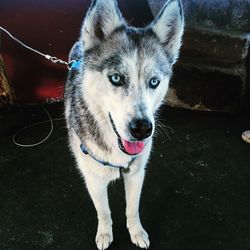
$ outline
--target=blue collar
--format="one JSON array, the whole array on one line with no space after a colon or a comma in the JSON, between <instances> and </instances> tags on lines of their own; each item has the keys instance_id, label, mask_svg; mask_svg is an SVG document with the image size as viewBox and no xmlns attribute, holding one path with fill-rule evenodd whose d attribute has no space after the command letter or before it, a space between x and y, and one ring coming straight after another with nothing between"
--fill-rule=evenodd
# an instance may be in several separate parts
<instances>
[{"instance_id":1,"label":"blue collar","mask_svg":"<svg viewBox=\"0 0 250 250\"><path fill-rule=\"evenodd\" d=\"M86 155L88 155L96 161L101 164L108 167L123 169L128 169L134 161L137 158L133 157L126 167L121 165L115 165L109 162L103 161L96 158L93 154L88 152L86 147L82 144L80 146L81 151Z\"/></svg>"},{"instance_id":2,"label":"blue collar","mask_svg":"<svg viewBox=\"0 0 250 250\"><path fill-rule=\"evenodd\" d=\"M73 60L69 62L68 66L69 70L78 71L80 67L81 63L81 61L79 60Z\"/></svg>"}]
</instances>

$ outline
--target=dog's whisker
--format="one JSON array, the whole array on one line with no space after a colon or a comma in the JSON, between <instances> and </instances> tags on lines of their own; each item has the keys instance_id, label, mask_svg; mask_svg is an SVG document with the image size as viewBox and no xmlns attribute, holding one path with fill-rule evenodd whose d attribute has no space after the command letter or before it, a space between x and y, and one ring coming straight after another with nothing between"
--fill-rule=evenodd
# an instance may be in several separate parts
<instances>
[{"instance_id":1,"label":"dog's whisker","mask_svg":"<svg viewBox=\"0 0 250 250\"><path fill-rule=\"evenodd\" d=\"M162 121L166 121L163 119L157 119L156 123L159 125L160 125L166 128L167 129L169 129L171 133L174 133L175 132L173 128L169 126L164 123L160 122Z\"/></svg>"},{"instance_id":2,"label":"dog's whisker","mask_svg":"<svg viewBox=\"0 0 250 250\"><path fill-rule=\"evenodd\" d=\"M159 123L163 124L168 127L171 128L170 126L166 125L166 121L167 123L166 119L158 118L157 117L157 122L161 122Z\"/></svg>"},{"instance_id":3,"label":"dog's whisker","mask_svg":"<svg viewBox=\"0 0 250 250\"><path fill-rule=\"evenodd\" d=\"M159 135L163 136L164 134L161 132L163 131L158 128L156 128L155 131L154 136L157 137Z\"/></svg>"},{"instance_id":4,"label":"dog's whisker","mask_svg":"<svg viewBox=\"0 0 250 250\"><path fill-rule=\"evenodd\" d=\"M171 139L171 138L169 134L168 130L164 125L160 123L156 123L156 131L160 133L162 136L165 135L167 136L170 141Z\"/></svg>"}]
</instances>

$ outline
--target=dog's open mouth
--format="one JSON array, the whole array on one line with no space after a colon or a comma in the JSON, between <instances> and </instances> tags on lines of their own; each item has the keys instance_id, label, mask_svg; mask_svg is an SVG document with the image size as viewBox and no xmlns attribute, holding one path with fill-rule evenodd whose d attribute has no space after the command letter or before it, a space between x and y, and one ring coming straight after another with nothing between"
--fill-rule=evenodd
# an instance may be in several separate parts
<instances>
[{"instance_id":1,"label":"dog's open mouth","mask_svg":"<svg viewBox=\"0 0 250 250\"><path fill-rule=\"evenodd\" d=\"M145 146L145 143L141 141L129 141L122 139L117 130L113 120L110 113L109 112L109 116L112 127L116 135L117 135L119 148L125 153L129 155L136 155L142 152Z\"/></svg>"},{"instance_id":2,"label":"dog's open mouth","mask_svg":"<svg viewBox=\"0 0 250 250\"><path fill-rule=\"evenodd\" d=\"M132 142L121 139L121 141L122 145L121 146L119 142L119 145L121 150L126 153L130 155L135 155L141 153L143 150L145 145L144 142L138 141Z\"/></svg>"}]
</instances>

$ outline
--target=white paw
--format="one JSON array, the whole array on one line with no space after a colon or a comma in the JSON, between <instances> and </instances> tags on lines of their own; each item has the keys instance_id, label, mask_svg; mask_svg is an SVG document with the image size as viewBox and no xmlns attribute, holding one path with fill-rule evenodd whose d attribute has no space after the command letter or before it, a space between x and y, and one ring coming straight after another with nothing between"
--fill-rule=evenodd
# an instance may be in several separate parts
<instances>
[{"instance_id":1,"label":"white paw","mask_svg":"<svg viewBox=\"0 0 250 250\"><path fill-rule=\"evenodd\" d=\"M112 227L108 226L104 227L103 226L101 230L99 226L98 229L95 241L96 241L97 248L100 250L104 250L108 248L112 242L113 240L113 238Z\"/></svg>"},{"instance_id":2,"label":"white paw","mask_svg":"<svg viewBox=\"0 0 250 250\"><path fill-rule=\"evenodd\" d=\"M131 227L130 226L129 231L130 235L132 243L133 243L137 246L141 248L149 249L150 243L149 238L147 233L143 228L141 225L136 225Z\"/></svg>"}]
</instances>

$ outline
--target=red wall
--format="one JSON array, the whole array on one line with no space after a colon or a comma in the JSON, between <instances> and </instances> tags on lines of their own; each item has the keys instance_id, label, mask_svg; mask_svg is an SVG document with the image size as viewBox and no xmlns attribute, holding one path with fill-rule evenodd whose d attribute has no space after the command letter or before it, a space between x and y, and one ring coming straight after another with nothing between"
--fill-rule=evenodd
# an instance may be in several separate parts
<instances>
[{"instance_id":1,"label":"red wall","mask_svg":"<svg viewBox=\"0 0 250 250\"><path fill-rule=\"evenodd\" d=\"M90 0L29 0L0 0L0 25L6 28L18 38L30 46L41 51L46 54L52 55L67 61L69 51L73 44L78 38L82 21L90 4ZM9 79L13 86L19 103L28 103L44 101L53 98L61 98L63 95L63 90L67 72L67 68L62 65L55 65L43 58L23 48L1 32L1 52ZM141 26L145 25L153 18L146 0L120 0L119 4L126 19L135 26Z\"/></svg>"}]
</instances>

